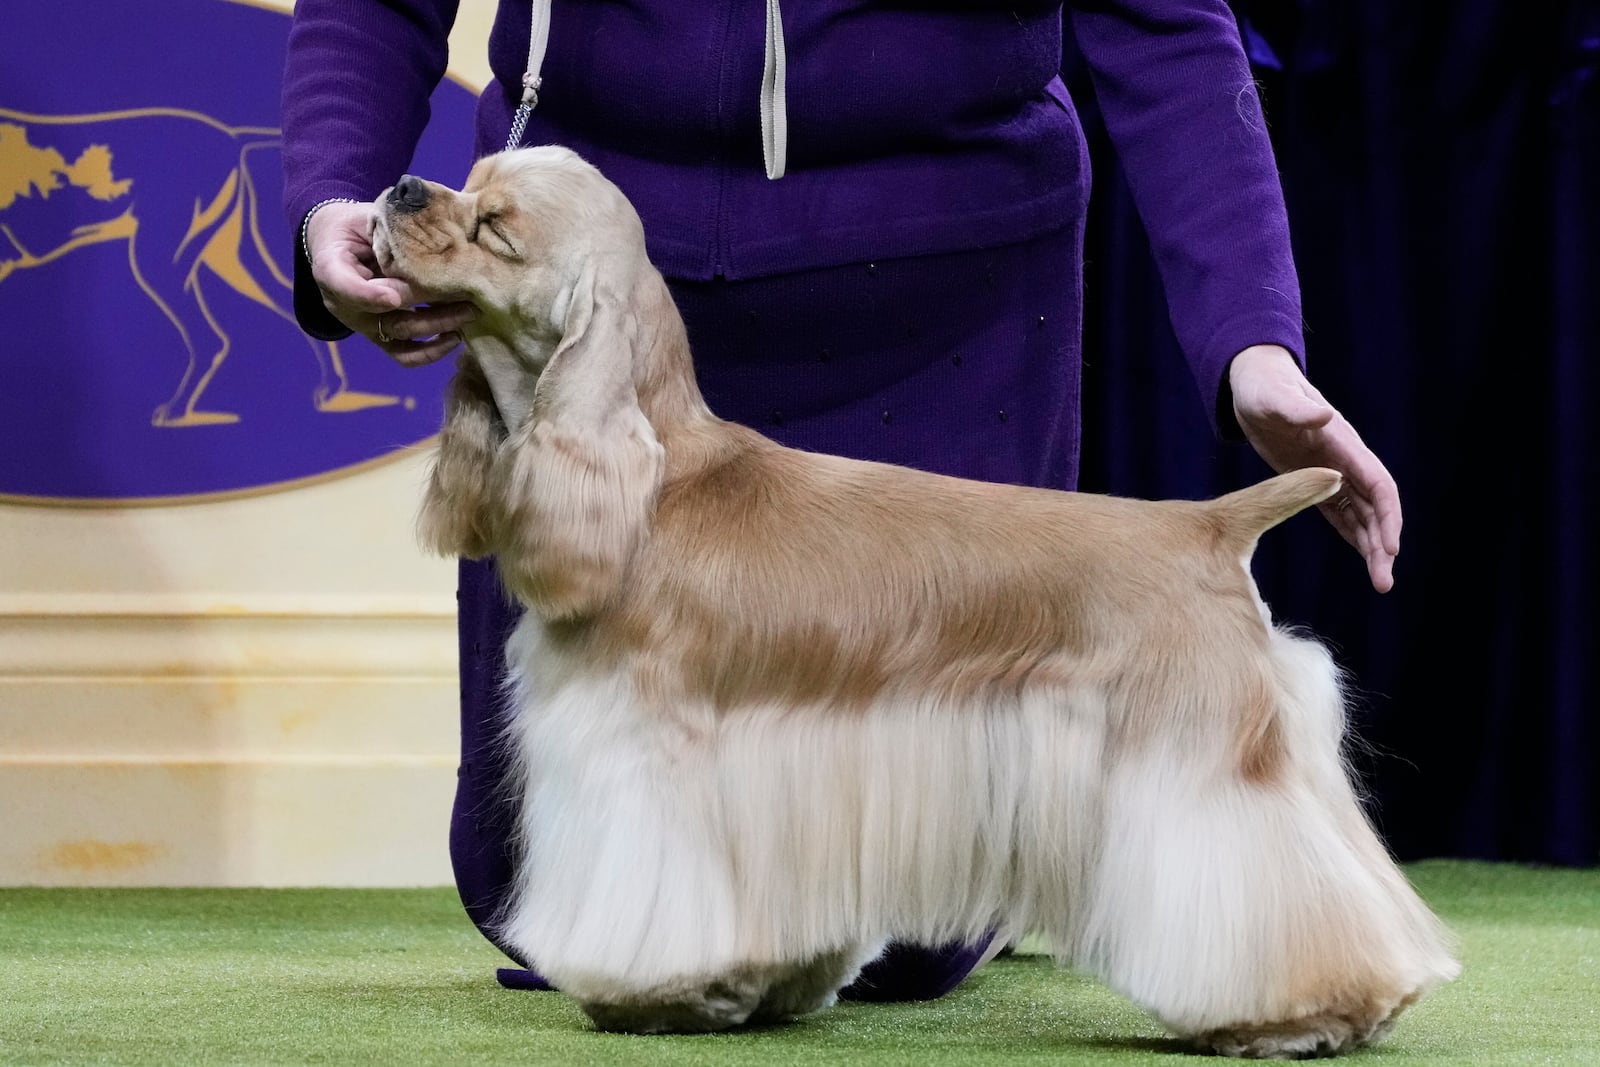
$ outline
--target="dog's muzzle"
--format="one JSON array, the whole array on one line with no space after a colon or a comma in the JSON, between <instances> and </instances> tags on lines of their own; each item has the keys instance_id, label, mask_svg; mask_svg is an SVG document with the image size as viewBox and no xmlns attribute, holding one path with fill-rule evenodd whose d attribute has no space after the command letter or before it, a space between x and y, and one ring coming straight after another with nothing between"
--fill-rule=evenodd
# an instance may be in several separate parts
<instances>
[{"instance_id":1,"label":"dog's muzzle","mask_svg":"<svg viewBox=\"0 0 1600 1067\"><path fill-rule=\"evenodd\" d=\"M425 183L420 179L411 175L402 176L387 195L390 208L400 213L412 213L420 210L427 206L429 199L429 192Z\"/></svg>"}]
</instances>

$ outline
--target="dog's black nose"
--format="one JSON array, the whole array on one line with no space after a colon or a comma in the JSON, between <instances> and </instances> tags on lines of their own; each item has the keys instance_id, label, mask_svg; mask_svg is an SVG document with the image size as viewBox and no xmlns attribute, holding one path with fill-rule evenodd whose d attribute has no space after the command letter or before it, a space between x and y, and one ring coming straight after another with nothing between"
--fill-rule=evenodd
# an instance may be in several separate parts
<instances>
[{"instance_id":1,"label":"dog's black nose","mask_svg":"<svg viewBox=\"0 0 1600 1067\"><path fill-rule=\"evenodd\" d=\"M428 188L422 180L412 175L404 175L390 191L388 197L389 202L394 209L401 212L414 212L422 209L427 205L429 198Z\"/></svg>"}]
</instances>

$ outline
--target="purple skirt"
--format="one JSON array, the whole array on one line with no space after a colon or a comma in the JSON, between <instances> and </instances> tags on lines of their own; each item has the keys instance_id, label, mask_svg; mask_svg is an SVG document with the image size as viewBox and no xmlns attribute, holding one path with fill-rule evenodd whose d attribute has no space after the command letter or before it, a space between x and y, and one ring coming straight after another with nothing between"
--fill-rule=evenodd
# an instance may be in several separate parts
<instances>
[{"instance_id":1,"label":"purple skirt","mask_svg":"<svg viewBox=\"0 0 1600 1067\"><path fill-rule=\"evenodd\" d=\"M713 411L792 447L991 481L1072 489L1078 471L1082 222L1024 243L982 250L851 265L748 281L668 282L686 323L701 387ZM492 927L512 885L514 810L505 751L499 746L504 644L520 612L502 593L492 560L461 562L458 586L462 751L449 845L458 891L471 920L513 960L517 954L497 939ZM868 968L843 995L876 1000L930 999L949 991L974 968L985 946L896 946ZM502 983L519 989L541 986L529 972L501 971Z\"/></svg>"}]
</instances>

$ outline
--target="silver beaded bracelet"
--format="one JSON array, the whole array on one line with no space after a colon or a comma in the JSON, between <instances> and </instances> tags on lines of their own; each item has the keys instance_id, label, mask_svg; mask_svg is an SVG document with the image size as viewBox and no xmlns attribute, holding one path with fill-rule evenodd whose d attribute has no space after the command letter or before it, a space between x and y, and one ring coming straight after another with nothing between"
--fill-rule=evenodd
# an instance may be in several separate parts
<instances>
[{"instance_id":1,"label":"silver beaded bracelet","mask_svg":"<svg viewBox=\"0 0 1600 1067\"><path fill-rule=\"evenodd\" d=\"M319 202L311 207L304 217L300 231L300 250L307 261L312 260L307 242L307 237L310 223L313 216L321 209L331 204L340 203L362 204L367 202L356 198L344 197L332 197Z\"/></svg>"}]
</instances>

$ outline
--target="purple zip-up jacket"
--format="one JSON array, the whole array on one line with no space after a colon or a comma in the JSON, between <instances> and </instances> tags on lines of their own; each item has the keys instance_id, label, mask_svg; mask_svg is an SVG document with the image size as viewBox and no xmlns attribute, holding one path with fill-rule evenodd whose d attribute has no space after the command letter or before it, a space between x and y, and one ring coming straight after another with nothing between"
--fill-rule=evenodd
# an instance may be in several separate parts
<instances>
[{"instance_id":1,"label":"purple zip-up jacket","mask_svg":"<svg viewBox=\"0 0 1600 1067\"><path fill-rule=\"evenodd\" d=\"M764 51L765 5L757 0L555 0L540 103L522 143L560 142L577 150L617 183L640 211L653 261L670 277L744 279L864 260L999 246L1050 232L1083 217L1090 183L1084 138L1060 77L1062 6L1036 0L1001 4L972 0L787 0L782 13L788 60L788 175L774 182L763 172L758 105ZM1101 108L1156 252L1178 336L1213 414L1230 357L1254 343L1275 343L1302 354L1300 304L1279 180L1235 22L1224 0L1086 0L1066 7ZM329 197L372 198L404 172L428 114L425 100L444 73L455 0L298 0L283 98L287 214L296 226L313 205ZM494 81L481 96L477 121L480 153L503 145L527 57L529 0L502 0L489 44ZM303 325L323 335L347 333L323 311L301 262L298 307Z\"/></svg>"}]
</instances>

